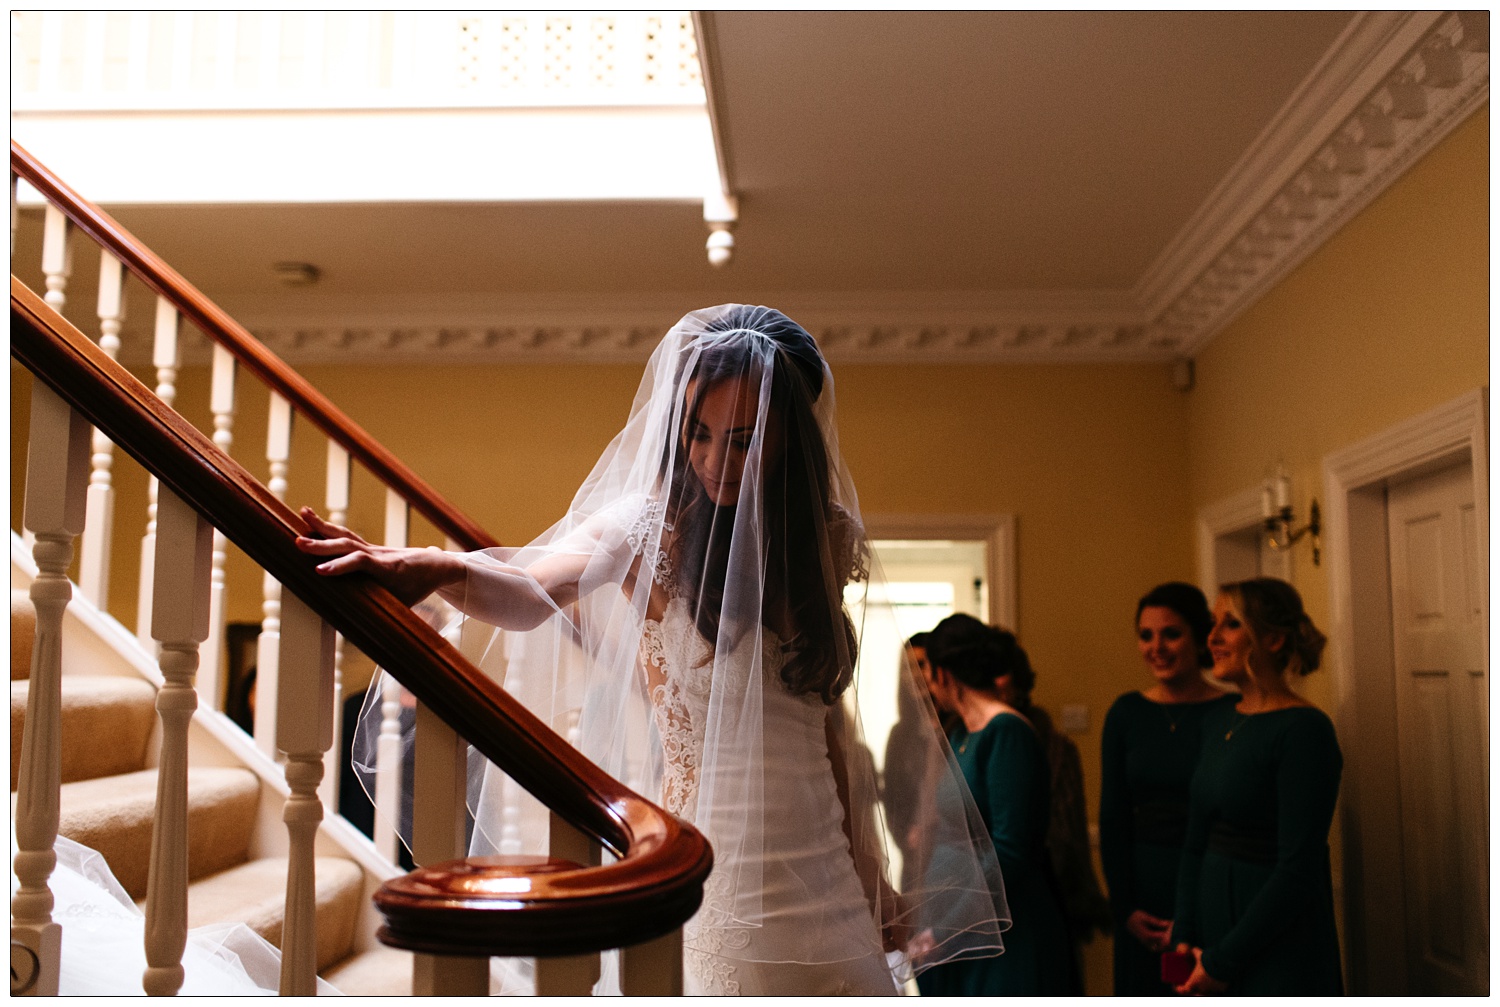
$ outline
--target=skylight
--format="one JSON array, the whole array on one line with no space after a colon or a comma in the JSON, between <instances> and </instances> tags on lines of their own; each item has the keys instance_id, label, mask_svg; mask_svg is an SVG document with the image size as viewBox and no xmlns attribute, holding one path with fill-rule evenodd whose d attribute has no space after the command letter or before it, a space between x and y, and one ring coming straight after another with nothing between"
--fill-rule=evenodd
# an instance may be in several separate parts
<instances>
[{"instance_id":1,"label":"skylight","mask_svg":"<svg viewBox=\"0 0 1500 1007\"><path fill-rule=\"evenodd\" d=\"M27 11L12 13L12 136L82 193L104 204L134 204L596 200L706 200L721 214L723 201L691 15L685 11Z\"/></svg>"}]
</instances>

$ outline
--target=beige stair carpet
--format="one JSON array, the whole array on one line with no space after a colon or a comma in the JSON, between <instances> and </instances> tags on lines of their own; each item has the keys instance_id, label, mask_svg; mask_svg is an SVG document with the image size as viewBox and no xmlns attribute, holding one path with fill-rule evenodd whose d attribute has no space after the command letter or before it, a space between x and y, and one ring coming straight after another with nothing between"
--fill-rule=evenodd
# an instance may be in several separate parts
<instances>
[{"instance_id":1,"label":"beige stair carpet","mask_svg":"<svg viewBox=\"0 0 1500 1007\"><path fill-rule=\"evenodd\" d=\"M64 783L132 772L145 766L150 738L156 723L155 688L145 680L120 676L63 675L61 681L62 717L61 778ZM24 680L11 682L11 760L10 787L13 792L17 786L30 681Z\"/></svg>"},{"instance_id":2,"label":"beige stair carpet","mask_svg":"<svg viewBox=\"0 0 1500 1007\"><path fill-rule=\"evenodd\" d=\"M189 928L226 920L241 921L272 944L280 948L286 895L287 861L276 857L245 862L191 884L189 892ZM352 942L363 895L363 873L355 862L335 857L319 857L315 859L315 893L317 928L317 967L320 972L347 955Z\"/></svg>"},{"instance_id":3,"label":"beige stair carpet","mask_svg":"<svg viewBox=\"0 0 1500 1007\"><path fill-rule=\"evenodd\" d=\"M146 891L157 780L155 769L62 785L59 832L101 853L123 887L134 898L141 898ZM254 829L261 782L250 770L237 768L190 768L188 774L188 857L190 878L207 876L246 860L250 835Z\"/></svg>"}]
</instances>

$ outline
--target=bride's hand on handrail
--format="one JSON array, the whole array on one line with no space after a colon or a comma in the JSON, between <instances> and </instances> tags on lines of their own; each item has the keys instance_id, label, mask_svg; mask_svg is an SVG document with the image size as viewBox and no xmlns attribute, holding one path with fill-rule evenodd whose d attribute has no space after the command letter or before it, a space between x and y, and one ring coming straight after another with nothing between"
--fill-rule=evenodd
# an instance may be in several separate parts
<instances>
[{"instance_id":1,"label":"bride's hand on handrail","mask_svg":"<svg viewBox=\"0 0 1500 1007\"><path fill-rule=\"evenodd\" d=\"M339 576L357 572L369 575L407 605L413 605L440 588L462 581L466 575L465 563L456 555L436 548L403 548L374 545L348 529L325 521L310 507L300 509L300 515L310 526L317 538L297 537L297 548L310 555L329 558L316 567L317 573L327 576Z\"/></svg>"}]
</instances>

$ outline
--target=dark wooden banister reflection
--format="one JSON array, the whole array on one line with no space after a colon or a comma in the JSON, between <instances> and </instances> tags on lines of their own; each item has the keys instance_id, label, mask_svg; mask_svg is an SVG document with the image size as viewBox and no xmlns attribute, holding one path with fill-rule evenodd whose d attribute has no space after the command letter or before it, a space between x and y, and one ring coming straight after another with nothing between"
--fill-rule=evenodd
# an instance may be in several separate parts
<instances>
[{"instance_id":1,"label":"dark wooden banister reflection","mask_svg":"<svg viewBox=\"0 0 1500 1007\"><path fill-rule=\"evenodd\" d=\"M488 532L450 503L244 328L97 206L79 195L13 140L11 144L11 171L28 182L67 216L73 224L121 261L133 275L171 303L205 335L224 346L245 367L375 475L382 483L400 493L413 507L463 550L489 548L499 544Z\"/></svg>"},{"instance_id":2,"label":"dark wooden banister reflection","mask_svg":"<svg viewBox=\"0 0 1500 1007\"><path fill-rule=\"evenodd\" d=\"M255 478L12 276L11 352L15 358L379 665L387 669L455 731L568 822L621 858L603 867L582 867L564 862L521 864L503 859L454 861L387 883L376 900L388 919L381 938L398 946L444 954L560 955L636 944L676 929L696 911L713 857L704 836L605 774L467 661L444 639L385 590L365 577L326 579L314 572L315 560L295 549L294 538L309 529ZM503 882L517 876L527 879L526 885Z\"/></svg>"}]
</instances>

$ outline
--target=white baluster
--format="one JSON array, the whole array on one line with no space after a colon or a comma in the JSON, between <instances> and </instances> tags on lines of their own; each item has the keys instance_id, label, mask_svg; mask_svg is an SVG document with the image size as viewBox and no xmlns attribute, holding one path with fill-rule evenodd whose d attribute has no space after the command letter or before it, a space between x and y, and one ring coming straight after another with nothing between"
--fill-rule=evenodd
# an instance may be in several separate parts
<instances>
[{"instance_id":1,"label":"white baluster","mask_svg":"<svg viewBox=\"0 0 1500 1007\"><path fill-rule=\"evenodd\" d=\"M682 932L680 928L658 938L621 949L621 988L624 996L683 996L682 963Z\"/></svg>"},{"instance_id":2,"label":"white baluster","mask_svg":"<svg viewBox=\"0 0 1500 1007\"><path fill-rule=\"evenodd\" d=\"M102 611L107 607L113 520L114 492L112 481L113 443L96 429L92 435L92 470L87 501L87 519L82 541L79 585L81 593ZM107 251L101 250L98 307L100 326L99 347L112 360L118 359L120 344L119 335L125 313L125 302L123 288L124 272L122 264Z\"/></svg>"},{"instance_id":3,"label":"white baluster","mask_svg":"<svg viewBox=\"0 0 1500 1007\"><path fill-rule=\"evenodd\" d=\"M591 954L538 958L536 962L536 996L589 996L600 975L600 957L598 953ZM601 854L599 844L553 812L550 816L549 841L549 855L585 866L599 866Z\"/></svg>"},{"instance_id":4,"label":"white baluster","mask_svg":"<svg viewBox=\"0 0 1500 1007\"><path fill-rule=\"evenodd\" d=\"M401 804L402 766L403 759L400 718L402 688L394 678L386 675L382 687L381 726L377 741L375 844L382 854L394 862L397 858ZM387 489L384 543L390 546L404 547L408 540L409 506L394 490Z\"/></svg>"},{"instance_id":5,"label":"white baluster","mask_svg":"<svg viewBox=\"0 0 1500 1007\"><path fill-rule=\"evenodd\" d=\"M507 775L503 777L502 792L501 826L499 851L500 855L520 855L523 849L522 836L522 802L527 794L514 779Z\"/></svg>"},{"instance_id":6,"label":"white baluster","mask_svg":"<svg viewBox=\"0 0 1500 1007\"><path fill-rule=\"evenodd\" d=\"M334 687L333 736L337 743L331 747L325 760L325 774L318 793L324 805L337 811L339 805L339 792L343 759L350 754L342 751L343 725L343 682L342 667L344 640L341 635L336 635L334 657ZM343 526L347 519L351 467L348 453L334 441L328 441L325 507L329 522Z\"/></svg>"},{"instance_id":7,"label":"white baluster","mask_svg":"<svg viewBox=\"0 0 1500 1007\"><path fill-rule=\"evenodd\" d=\"M37 380L33 386L23 525L35 535L34 556L39 573L29 591L37 616L16 801L15 825L18 850L12 866L20 887L12 897L12 940L22 943L37 955L39 972L33 995L57 994L61 928L51 917L54 901L47 884L57 859L53 850L59 822L61 731L62 619L72 591L66 574L73 555L73 542L85 520L89 438L89 425L45 384Z\"/></svg>"},{"instance_id":8,"label":"white baluster","mask_svg":"<svg viewBox=\"0 0 1500 1007\"><path fill-rule=\"evenodd\" d=\"M467 744L433 712L422 704L418 704L415 713L416 738L413 795L413 827L412 846L413 860L421 867L465 856L467 759Z\"/></svg>"},{"instance_id":9,"label":"white baluster","mask_svg":"<svg viewBox=\"0 0 1500 1007\"><path fill-rule=\"evenodd\" d=\"M382 680L380 729L377 738L374 835L372 839L380 853L393 863L397 861L399 848L398 830L400 821L403 750L400 722L401 698L401 685L391 676L385 675Z\"/></svg>"},{"instance_id":10,"label":"white baluster","mask_svg":"<svg viewBox=\"0 0 1500 1007\"><path fill-rule=\"evenodd\" d=\"M416 760L413 789L413 860L422 867L465 856L467 744L433 712L419 703L416 709ZM419 953L414 956L413 993L418 996L486 996L489 990L489 961L484 957L437 956Z\"/></svg>"},{"instance_id":11,"label":"white baluster","mask_svg":"<svg viewBox=\"0 0 1500 1007\"><path fill-rule=\"evenodd\" d=\"M282 814L290 836L280 990L283 996L316 994L317 939L315 875L314 862L316 833L324 812L316 791L323 772L323 756L332 743L334 631L298 597L288 594L283 600L280 618L280 665L286 673L278 684L276 729L276 744L287 756L285 771L290 793Z\"/></svg>"},{"instance_id":12,"label":"white baluster","mask_svg":"<svg viewBox=\"0 0 1500 1007\"><path fill-rule=\"evenodd\" d=\"M188 879L187 818L188 728L198 701L193 682L199 661L199 647L208 635L212 562L212 527L170 489L159 489L157 507L156 568L151 634L160 645L159 665L164 681L155 701L161 724L161 745L146 908L145 939L147 966L142 982L148 995L175 995L183 981L182 955L186 944Z\"/></svg>"},{"instance_id":13,"label":"white baluster","mask_svg":"<svg viewBox=\"0 0 1500 1007\"><path fill-rule=\"evenodd\" d=\"M263 576L263 621L257 643L256 706L254 733L257 746L268 755L276 757L276 719L278 707L279 670L282 587L269 572ZM267 487L276 499L285 501L293 415L289 402L273 391L270 395L266 454L271 472Z\"/></svg>"},{"instance_id":14,"label":"white baluster","mask_svg":"<svg viewBox=\"0 0 1500 1007\"><path fill-rule=\"evenodd\" d=\"M153 363L157 371L156 395L170 408L175 399L177 372L181 362L178 334L178 312L166 298L157 297L153 353ZM158 483L153 475L148 480L148 509L146 530L142 544L137 624L137 637L148 652L155 653L155 642L151 635L152 606L154 602L154 568Z\"/></svg>"},{"instance_id":15,"label":"white baluster","mask_svg":"<svg viewBox=\"0 0 1500 1007\"><path fill-rule=\"evenodd\" d=\"M46 289L44 301L61 315L64 311L67 282L71 275L72 265L71 237L73 228L71 223L61 210L49 203L45 208L43 240L42 265Z\"/></svg>"},{"instance_id":16,"label":"white baluster","mask_svg":"<svg viewBox=\"0 0 1500 1007\"><path fill-rule=\"evenodd\" d=\"M200 651L199 696L209 709L220 710L220 691L227 660L224 639L227 619L226 588L227 538L215 527L213 534L213 549L209 635ZM232 353L219 343L213 343L210 408L214 424L213 441L220 450L229 455L233 440L232 428L236 406L235 393L237 363Z\"/></svg>"}]
</instances>

